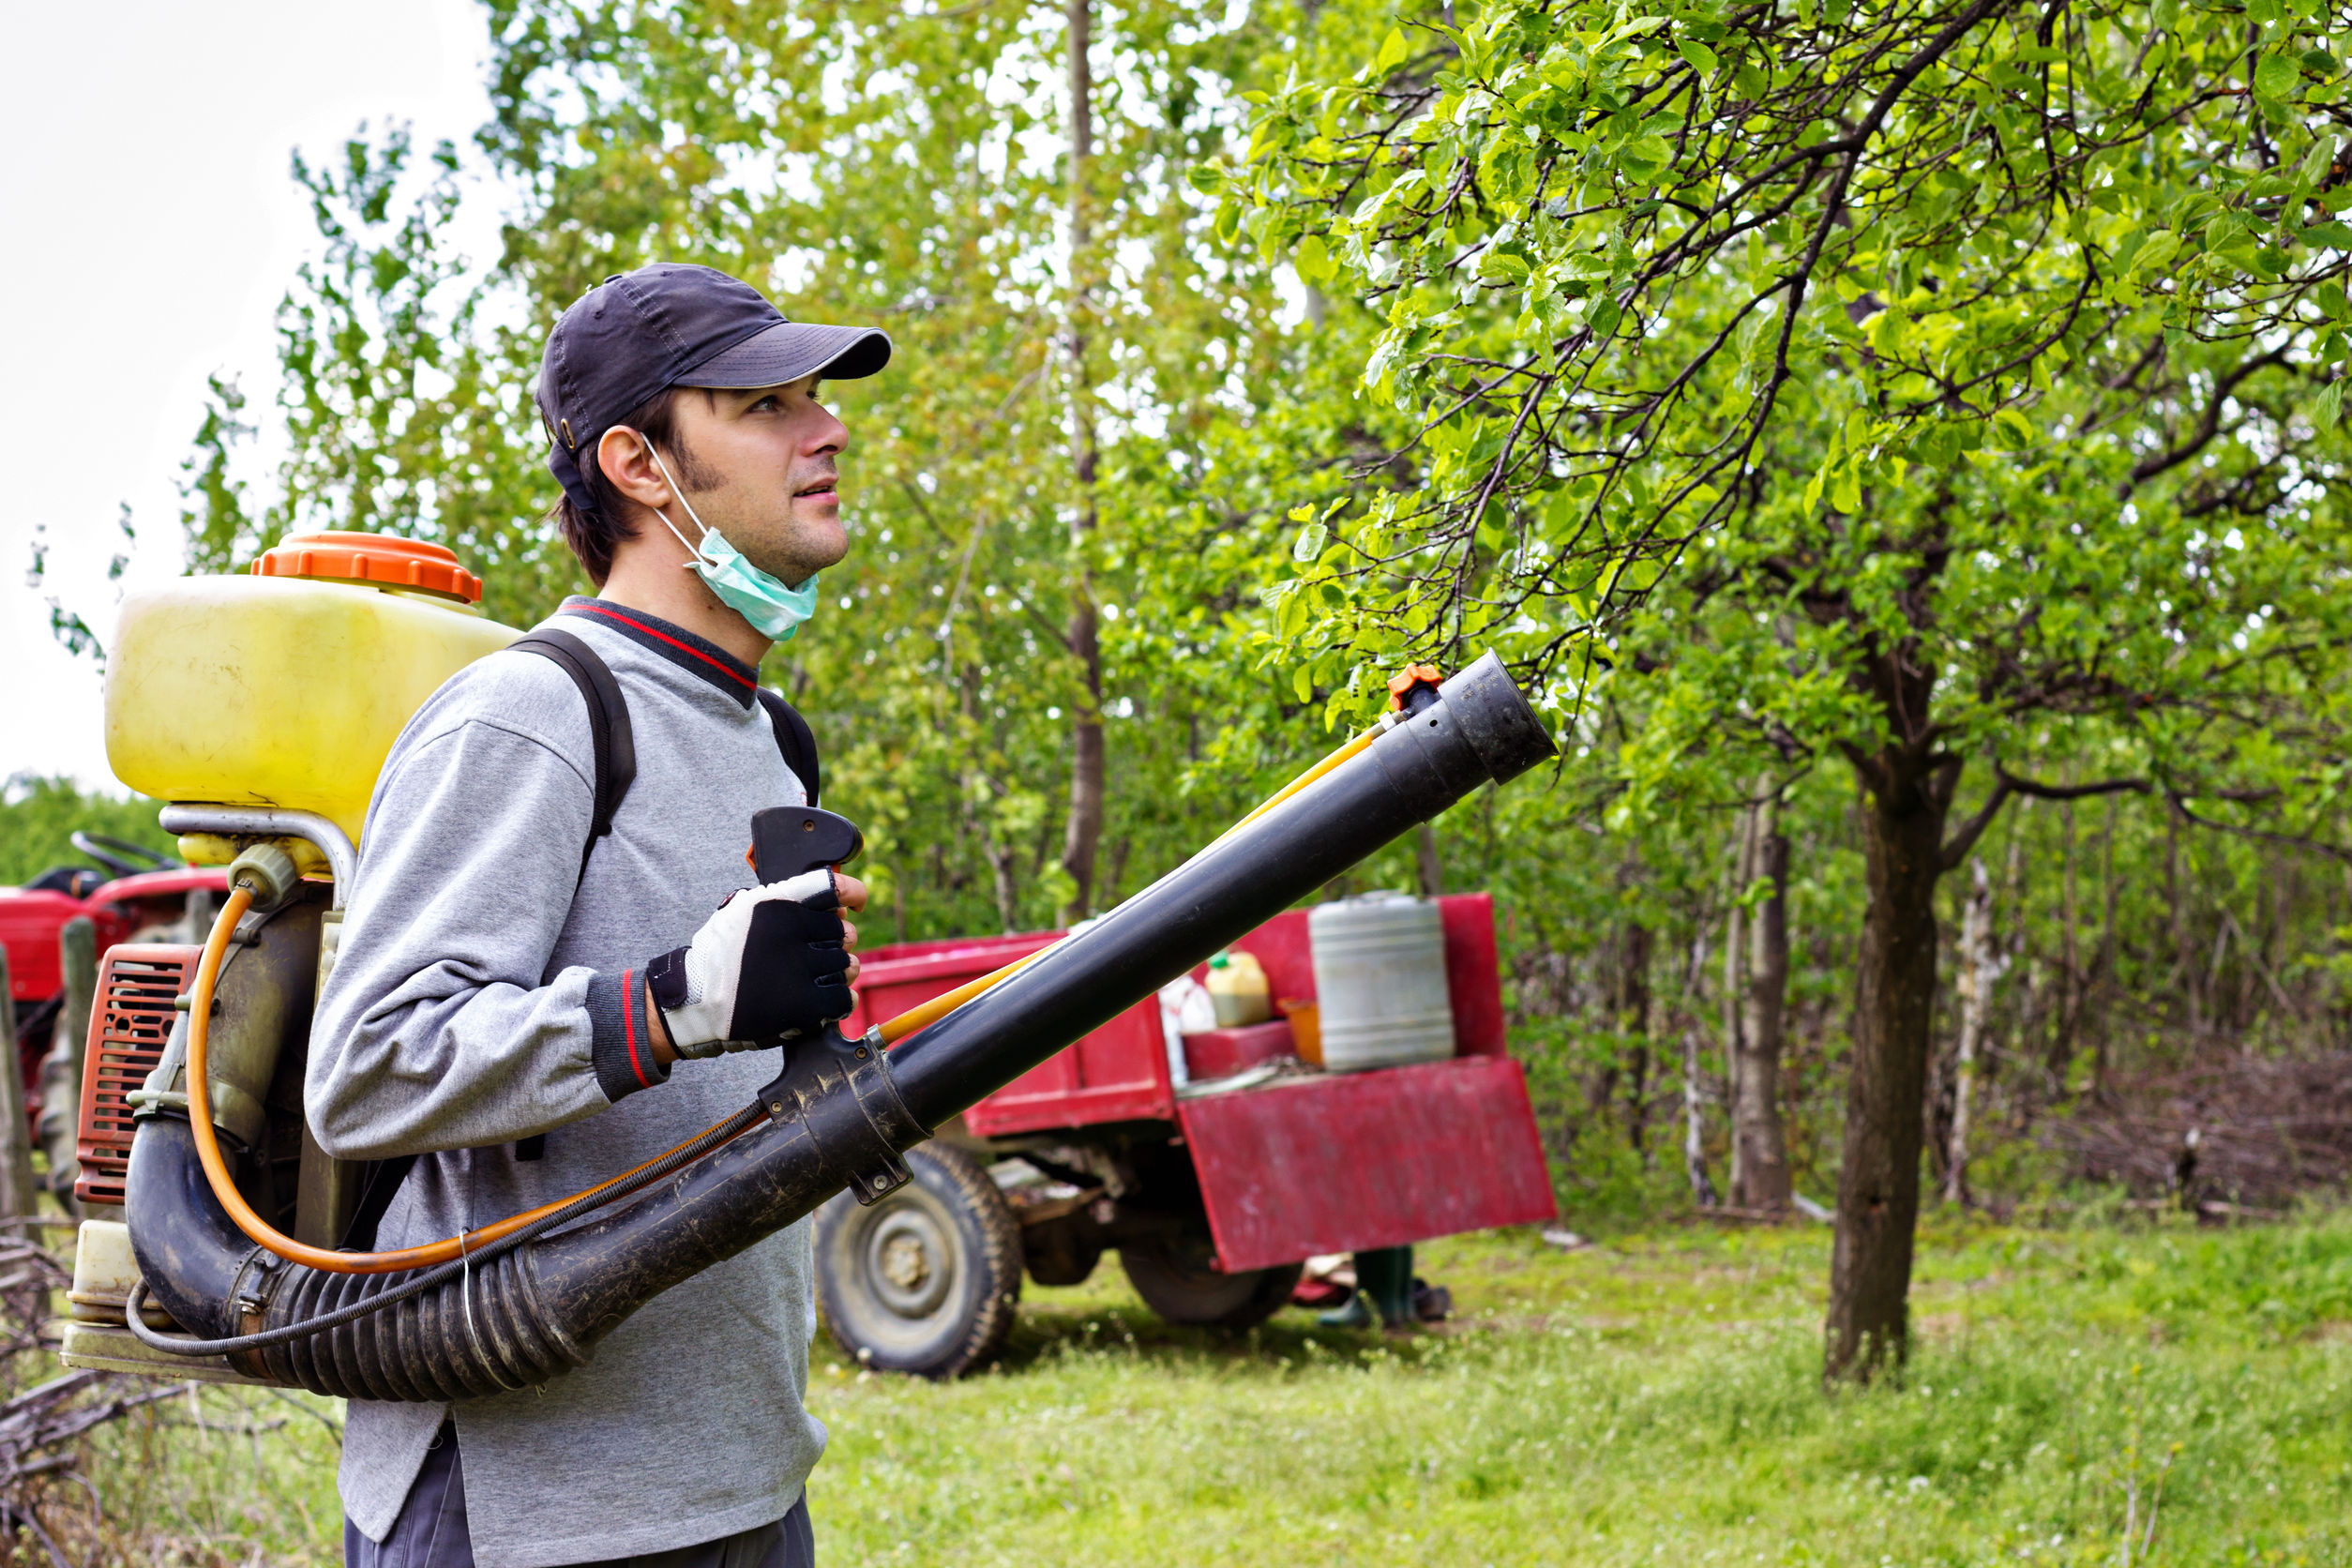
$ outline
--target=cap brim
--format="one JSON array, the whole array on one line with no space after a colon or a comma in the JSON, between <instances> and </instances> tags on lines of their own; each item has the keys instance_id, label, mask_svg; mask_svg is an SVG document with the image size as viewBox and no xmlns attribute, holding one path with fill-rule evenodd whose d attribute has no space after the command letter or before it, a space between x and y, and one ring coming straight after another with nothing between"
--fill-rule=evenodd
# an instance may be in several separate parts
<instances>
[{"instance_id":1,"label":"cap brim","mask_svg":"<svg viewBox=\"0 0 2352 1568\"><path fill-rule=\"evenodd\" d=\"M679 374L671 384L716 389L743 389L777 385L819 374L833 380L854 379L871 375L885 368L892 354L891 339L879 329L780 321Z\"/></svg>"}]
</instances>

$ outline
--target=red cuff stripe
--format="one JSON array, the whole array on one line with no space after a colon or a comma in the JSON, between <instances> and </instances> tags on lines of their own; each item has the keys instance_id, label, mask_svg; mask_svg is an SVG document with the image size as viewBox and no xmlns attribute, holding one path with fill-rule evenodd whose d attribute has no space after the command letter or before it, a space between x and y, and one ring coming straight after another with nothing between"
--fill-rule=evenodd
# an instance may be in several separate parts
<instances>
[{"instance_id":1,"label":"red cuff stripe","mask_svg":"<svg viewBox=\"0 0 2352 1568\"><path fill-rule=\"evenodd\" d=\"M636 1008L636 991L632 985L634 970L625 970L622 982L623 989L625 1034L631 1067L642 1087L652 1087L652 1080L645 1074L639 1058L635 1025Z\"/></svg>"},{"instance_id":2,"label":"red cuff stripe","mask_svg":"<svg viewBox=\"0 0 2352 1568\"><path fill-rule=\"evenodd\" d=\"M680 641L641 623L599 606L572 606L565 610L565 613L596 614L613 620L681 651L720 671L737 685L756 689L756 682L746 680L739 671Z\"/></svg>"}]
</instances>

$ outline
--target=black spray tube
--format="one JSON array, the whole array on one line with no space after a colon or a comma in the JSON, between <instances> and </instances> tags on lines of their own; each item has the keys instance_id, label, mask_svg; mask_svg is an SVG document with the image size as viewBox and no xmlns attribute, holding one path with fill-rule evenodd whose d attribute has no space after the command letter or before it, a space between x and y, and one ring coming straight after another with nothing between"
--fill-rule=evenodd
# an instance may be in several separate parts
<instances>
[{"instance_id":1,"label":"black spray tube","mask_svg":"<svg viewBox=\"0 0 2352 1568\"><path fill-rule=\"evenodd\" d=\"M1554 754L1548 735L1492 655L1444 683L1440 700L1405 719L1315 785L1194 857L1090 927L885 1056L876 1041L829 1036L795 1046L785 1072L761 1097L772 1119L627 1204L519 1248L479 1271L355 1322L237 1359L255 1374L347 1397L441 1400L528 1386L585 1360L599 1338L663 1290L792 1223L846 1187L869 1203L905 1177L898 1154L938 1126L1483 784L1505 782ZM290 1325L398 1283L401 1276L324 1275L292 1264L261 1265L214 1206L204 1182L178 1169L193 1147L143 1134L133 1151L131 1214L143 1267L158 1299L201 1338Z\"/></svg>"}]
</instances>

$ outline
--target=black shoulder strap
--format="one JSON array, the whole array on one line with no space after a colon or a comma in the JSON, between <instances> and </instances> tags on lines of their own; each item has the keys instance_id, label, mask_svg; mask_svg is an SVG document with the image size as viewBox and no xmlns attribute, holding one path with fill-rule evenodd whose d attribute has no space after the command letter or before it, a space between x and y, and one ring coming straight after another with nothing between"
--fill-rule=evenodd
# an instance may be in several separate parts
<instances>
[{"instance_id":1,"label":"black shoulder strap","mask_svg":"<svg viewBox=\"0 0 2352 1568\"><path fill-rule=\"evenodd\" d=\"M354 1214L338 1244L342 1249L368 1252L377 1250L378 1229L398 1191L419 1157L412 1153L365 1165Z\"/></svg>"},{"instance_id":2,"label":"black shoulder strap","mask_svg":"<svg viewBox=\"0 0 2352 1568\"><path fill-rule=\"evenodd\" d=\"M609 668L586 643L568 633L550 628L539 630L509 645L511 649L541 655L563 668L580 690L587 707L595 746L595 803L590 834L582 852L580 874L582 878L596 842L610 832L616 810L633 784L636 769L632 730L626 700Z\"/></svg>"},{"instance_id":3,"label":"black shoulder strap","mask_svg":"<svg viewBox=\"0 0 2352 1568\"><path fill-rule=\"evenodd\" d=\"M766 711L779 749L788 767L795 774L804 787L807 806L819 806L822 788L822 773L812 730L804 717L781 695L763 687L758 689L758 697Z\"/></svg>"}]
</instances>

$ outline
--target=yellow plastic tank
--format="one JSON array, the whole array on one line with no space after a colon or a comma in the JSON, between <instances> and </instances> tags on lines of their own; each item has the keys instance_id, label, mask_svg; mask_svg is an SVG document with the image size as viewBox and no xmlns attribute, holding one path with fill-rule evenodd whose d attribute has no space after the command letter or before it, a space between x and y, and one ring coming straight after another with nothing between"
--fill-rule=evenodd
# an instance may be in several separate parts
<instances>
[{"instance_id":1,"label":"yellow plastic tank","mask_svg":"<svg viewBox=\"0 0 2352 1568\"><path fill-rule=\"evenodd\" d=\"M293 535L253 564L250 575L193 577L126 599L110 656L105 700L108 755L118 779L133 790L165 801L271 806L320 812L357 841L371 792L385 755L411 716L452 673L523 635L475 611L481 584L443 547L390 536L348 533Z\"/></svg>"}]
</instances>

